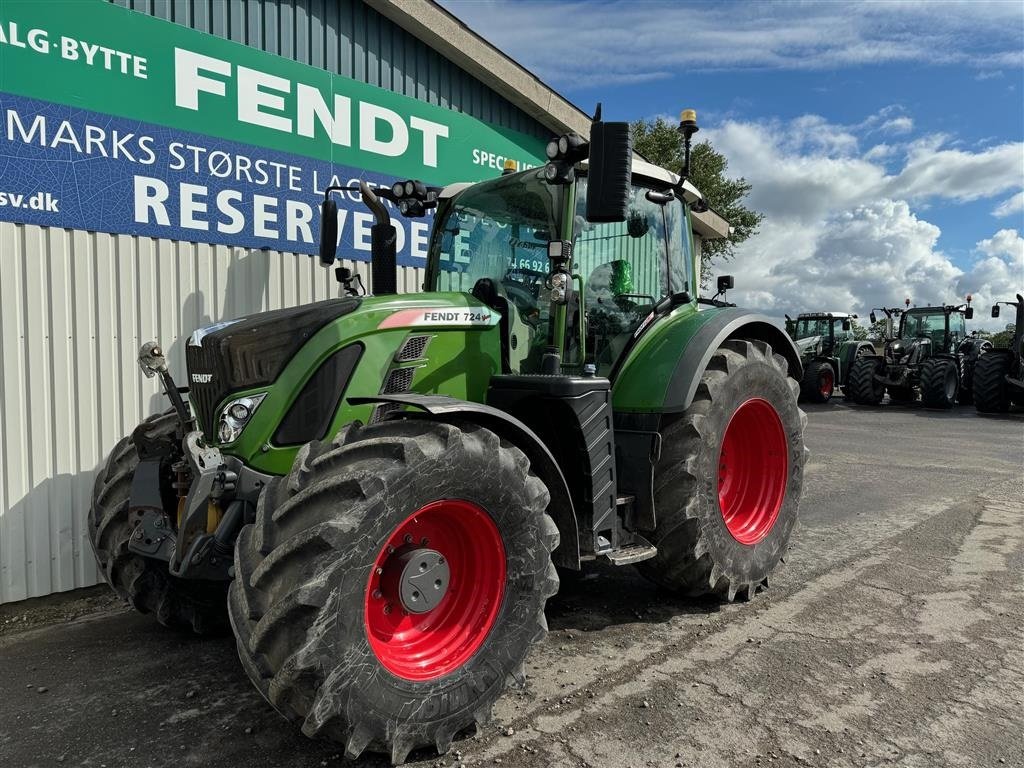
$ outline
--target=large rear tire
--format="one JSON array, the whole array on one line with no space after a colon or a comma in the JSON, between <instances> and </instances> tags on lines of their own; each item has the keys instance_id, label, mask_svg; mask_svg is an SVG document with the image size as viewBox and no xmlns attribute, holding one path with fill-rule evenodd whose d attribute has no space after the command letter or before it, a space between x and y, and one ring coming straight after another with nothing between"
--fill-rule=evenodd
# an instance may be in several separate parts
<instances>
[{"instance_id":1,"label":"large rear tire","mask_svg":"<svg viewBox=\"0 0 1024 768\"><path fill-rule=\"evenodd\" d=\"M227 582L178 579L170 575L164 562L129 552L128 545L137 524L129 515L129 502L132 480L139 459L132 435L117 443L96 478L88 518L90 539L97 562L104 578L119 597L140 612L154 614L160 624L174 628L188 628L199 634L224 632L227 628L226 603ZM148 418L141 426L150 440L173 436L176 428L176 417L173 412Z\"/></svg>"},{"instance_id":2,"label":"large rear tire","mask_svg":"<svg viewBox=\"0 0 1024 768\"><path fill-rule=\"evenodd\" d=\"M973 376L974 400L977 411L984 413L1003 413L1009 410L1011 403L1011 394L1005 377L1010 373L1012 358L1011 351L1002 349L993 349L980 356L975 365Z\"/></svg>"},{"instance_id":3,"label":"large rear tire","mask_svg":"<svg viewBox=\"0 0 1024 768\"><path fill-rule=\"evenodd\" d=\"M547 633L543 606L559 585L550 554L558 543L557 528L545 512L550 497L547 488L530 470L529 460L518 448L479 426L408 419L345 427L332 442L312 443L301 449L288 476L270 482L259 500L256 523L243 528L236 545L235 578L230 591L230 614L244 668L264 697L285 717L300 724L305 734L341 743L352 760L366 750L387 752L395 764L403 763L411 750L429 746L446 753L456 733L489 719L492 705L510 682L523 682L526 652Z\"/></svg>"},{"instance_id":4,"label":"large rear tire","mask_svg":"<svg viewBox=\"0 0 1024 768\"><path fill-rule=\"evenodd\" d=\"M929 358L922 364L920 382L921 397L922 403L926 408L937 409L950 409L956 404L959 387L959 375L957 365L954 360L946 358Z\"/></svg>"},{"instance_id":5,"label":"large rear tire","mask_svg":"<svg viewBox=\"0 0 1024 768\"><path fill-rule=\"evenodd\" d=\"M662 431L662 455L655 469L654 492L659 524L651 537L658 549L657 556L638 565L643 574L664 588L689 596L715 594L731 601L738 594L749 599L762 587L787 551L789 539L796 525L807 451L802 440L806 417L797 405L799 383L787 375L787 362L762 341L729 340L714 353L690 407Z\"/></svg>"},{"instance_id":6,"label":"large rear tire","mask_svg":"<svg viewBox=\"0 0 1024 768\"><path fill-rule=\"evenodd\" d=\"M833 396L836 382L835 371L830 363L819 360L812 360L806 365L800 389L802 400L818 403L827 403Z\"/></svg>"},{"instance_id":7,"label":"large rear tire","mask_svg":"<svg viewBox=\"0 0 1024 768\"><path fill-rule=\"evenodd\" d=\"M855 360L850 370L847 388L851 399L857 404L877 406L881 404L885 391L885 385L875 379L875 375L884 368L884 362L878 358L870 357L862 357Z\"/></svg>"}]
</instances>

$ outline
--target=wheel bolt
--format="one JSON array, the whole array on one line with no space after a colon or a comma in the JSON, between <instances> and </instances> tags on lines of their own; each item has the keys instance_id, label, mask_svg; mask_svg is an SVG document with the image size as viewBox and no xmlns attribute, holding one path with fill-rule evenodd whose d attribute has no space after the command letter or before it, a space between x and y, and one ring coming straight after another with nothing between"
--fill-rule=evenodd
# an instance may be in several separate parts
<instances>
[{"instance_id":1,"label":"wheel bolt","mask_svg":"<svg viewBox=\"0 0 1024 768\"><path fill-rule=\"evenodd\" d=\"M421 539L421 546L425 547L428 546L429 542L428 538L425 537Z\"/></svg>"},{"instance_id":2,"label":"wheel bolt","mask_svg":"<svg viewBox=\"0 0 1024 768\"><path fill-rule=\"evenodd\" d=\"M412 536L408 534L404 537L404 542L407 544L412 544L413 540Z\"/></svg>"},{"instance_id":3,"label":"wheel bolt","mask_svg":"<svg viewBox=\"0 0 1024 768\"><path fill-rule=\"evenodd\" d=\"M388 603L384 605L383 611L386 615L391 613L392 609L392 607L390 603Z\"/></svg>"},{"instance_id":4,"label":"wheel bolt","mask_svg":"<svg viewBox=\"0 0 1024 768\"><path fill-rule=\"evenodd\" d=\"M382 595L382 594L381 590L377 589L372 592L372 595L373 599L381 599Z\"/></svg>"},{"instance_id":5,"label":"wheel bolt","mask_svg":"<svg viewBox=\"0 0 1024 768\"><path fill-rule=\"evenodd\" d=\"M394 553L395 552L395 548L393 546L389 546L387 550L389 555Z\"/></svg>"},{"instance_id":6,"label":"wheel bolt","mask_svg":"<svg viewBox=\"0 0 1024 768\"><path fill-rule=\"evenodd\" d=\"M438 564L442 564L445 562L445 558L442 556L437 558L439 559L437 560Z\"/></svg>"},{"instance_id":7,"label":"wheel bolt","mask_svg":"<svg viewBox=\"0 0 1024 768\"><path fill-rule=\"evenodd\" d=\"M381 575L383 572L383 568L381 567L377 567L375 570L376 575Z\"/></svg>"}]
</instances>

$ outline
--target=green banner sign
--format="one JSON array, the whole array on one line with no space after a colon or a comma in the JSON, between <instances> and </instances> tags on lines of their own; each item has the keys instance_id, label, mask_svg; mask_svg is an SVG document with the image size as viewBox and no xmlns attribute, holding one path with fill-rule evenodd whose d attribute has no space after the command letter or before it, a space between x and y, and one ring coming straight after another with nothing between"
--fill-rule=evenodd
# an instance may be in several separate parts
<instances>
[{"instance_id":1,"label":"green banner sign","mask_svg":"<svg viewBox=\"0 0 1024 768\"><path fill-rule=\"evenodd\" d=\"M474 181L494 175L507 157L521 168L540 164L544 156L544 142L530 136L487 124L460 113L417 100L97 0L0 0L0 91L12 94L308 157L397 177L421 178L437 183L459 180Z\"/></svg>"}]
</instances>

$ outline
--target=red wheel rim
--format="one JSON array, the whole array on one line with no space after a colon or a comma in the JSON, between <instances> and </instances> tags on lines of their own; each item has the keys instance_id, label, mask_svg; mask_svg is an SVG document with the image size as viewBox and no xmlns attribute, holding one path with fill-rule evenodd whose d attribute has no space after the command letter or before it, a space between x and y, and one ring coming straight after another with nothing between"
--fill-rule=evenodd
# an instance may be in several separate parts
<instances>
[{"instance_id":1,"label":"red wheel rim","mask_svg":"<svg viewBox=\"0 0 1024 768\"><path fill-rule=\"evenodd\" d=\"M784 499L788 473L788 455L786 438L780 417L773 406L764 399L752 398L741 404L733 414L726 429L720 453L718 479L720 509L729 533L741 544L752 545L764 539L775 524Z\"/></svg>"},{"instance_id":2,"label":"red wheel rim","mask_svg":"<svg viewBox=\"0 0 1024 768\"><path fill-rule=\"evenodd\" d=\"M493 520L480 506L464 500L441 500L425 505L411 515L391 533L375 561L366 590L364 620L370 647L383 666L398 677L415 681L432 680L448 674L468 661L484 642L494 624L504 596L506 576L506 556L502 538ZM435 607L423 613L414 613L405 609L394 574L403 567L403 558L420 546L441 555L449 570L450 579L446 590Z\"/></svg>"},{"instance_id":3,"label":"red wheel rim","mask_svg":"<svg viewBox=\"0 0 1024 768\"><path fill-rule=\"evenodd\" d=\"M821 372L819 380L820 392L824 397L830 397L834 388L834 378L832 370L821 370Z\"/></svg>"}]
</instances>

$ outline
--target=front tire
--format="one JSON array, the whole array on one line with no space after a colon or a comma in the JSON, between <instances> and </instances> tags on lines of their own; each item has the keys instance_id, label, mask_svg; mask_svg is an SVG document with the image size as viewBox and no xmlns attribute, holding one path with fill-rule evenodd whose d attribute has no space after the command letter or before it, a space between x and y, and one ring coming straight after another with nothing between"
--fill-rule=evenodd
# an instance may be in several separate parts
<instances>
[{"instance_id":1,"label":"front tire","mask_svg":"<svg viewBox=\"0 0 1024 768\"><path fill-rule=\"evenodd\" d=\"M663 453L655 469L654 492L659 521L651 539L658 549L658 556L637 565L643 574L662 587L689 596L715 594L732 601L738 593L749 599L763 586L784 555L797 521L806 454L802 435L807 419L796 403L800 385L787 375L787 362L762 341L729 340L716 351L703 376L692 404L681 416L663 429Z\"/></svg>"},{"instance_id":2,"label":"front tire","mask_svg":"<svg viewBox=\"0 0 1024 768\"><path fill-rule=\"evenodd\" d=\"M956 361L946 358L930 358L922 364L920 382L921 397L922 403L926 408L937 409L950 409L956 404L959 387L959 376Z\"/></svg>"},{"instance_id":3,"label":"front tire","mask_svg":"<svg viewBox=\"0 0 1024 768\"><path fill-rule=\"evenodd\" d=\"M128 514L132 479L140 459L132 435L117 443L96 478L88 518L88 527L93 551L104 578L118 596L141 613L152 613L160 624L173 628L187 628L199 634L218 633L227 630L226 602L227 582L179 579L170 575L165 562L129 552L128 545L138 523ZM146 419L140 427L145 430L147 438L155 441L175 435L177 420L173 412Z\"/></svg>"},{"instance_id":4,"label":"front tire","mask_svg":"<svg viewBox=\"0 0 1024 768\"><path fill-rule=\"evenodd\" d=\"M850 370L847 387L851 398L856 404L876 406L881 404L885 391L885 385L875 379L876 374L880 373L884 368L884 362L880 359L872 357L862 357L855 360Z\"/></svg>"},{"instance_id":5,"label":"front tire","mask_svg":"<svg viewBox=\"0 0 1024 768\"><path fill-rule=\"evenodd\" d=\"M547 632L543 606L559 585L550 556L558 541L557 528L545 512L550 494L519 449L480 427L412 419L345 427L332 442L311 443L300 450L289 476L270 482L259 500L256 523L243 529L236 544L235 579L230 590L230 614L244 668L266 699L285 717L301 724L305 734L341 743L352 760L366 750L389 752L394 763L403 763L411 750L429 746L446 753L456 733L489 719L491 707L509 683L524 680L523 663L529 648Z\"/></svg>"},{"instance_id":6,"label":"front tire","mask_svg":"<svg viewBox=\"0 0 1024 768\"><path fill-rule=\"evenodd\" d=\"M835 372L832 366L828 362L817 360L812 360L806 366L801 384L801 399L817 403L827 403L833 397L835 386Z\"/></svg>"},{"instance_id":7,"label":"front tire","mask_svg":"<svg viewBox=\"0 0 1024 768\"><path fill-rule=\"evenodd\" d=\"M1011 397L1006 377L1011 371L1012 356L1009 350L994 349L979 357L975 365L973 376L974 400L977 411L984 413L1008 413L1011 403Z\"/></svg>"}]
</instances>

